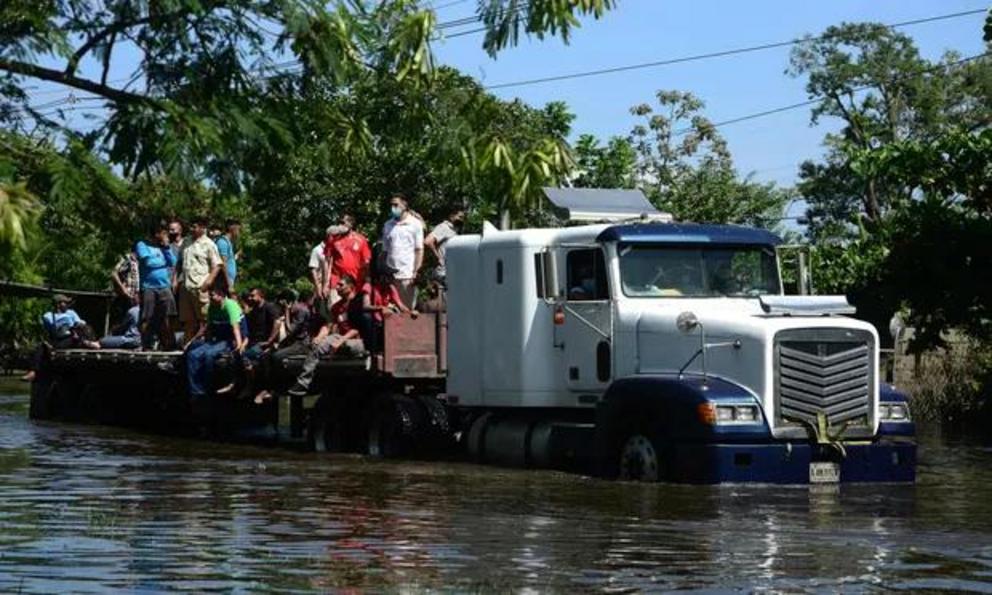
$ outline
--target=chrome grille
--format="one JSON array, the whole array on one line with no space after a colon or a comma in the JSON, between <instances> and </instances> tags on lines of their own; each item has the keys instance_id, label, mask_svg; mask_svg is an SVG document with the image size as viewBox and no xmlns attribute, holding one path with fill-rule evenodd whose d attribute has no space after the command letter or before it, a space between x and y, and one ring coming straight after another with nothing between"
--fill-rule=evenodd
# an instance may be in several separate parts
<instances>
[{"instance_id":1,"label":"chrome grille","mask_svg":"<svg viewBox=\"0 0 992 595\"><path fill-rule=\"evenodd\" d=\"M873 428L874 345L872 336L869 332L846 329L796 329L781 332L776 336L775 347L777 369L776 387L777 417L780 425L801 427L807 424L816 426L819 414L825 414L828 427L835 430L843 428L845 437L862 433Z\"/></svg>"}]
</instances>

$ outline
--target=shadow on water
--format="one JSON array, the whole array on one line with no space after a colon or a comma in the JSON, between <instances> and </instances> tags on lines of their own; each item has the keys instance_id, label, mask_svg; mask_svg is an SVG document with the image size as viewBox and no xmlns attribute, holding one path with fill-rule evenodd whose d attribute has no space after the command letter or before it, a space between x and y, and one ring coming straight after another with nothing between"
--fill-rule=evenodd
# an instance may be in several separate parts
<instances>
[{"instance_id":1,"label":"shadow on water","mask_svg":"<svg viewBox=\"0 0 992 595\"><path fill-rule=\"evenodd\" d=\"M931 433L923 437L919 481L915 486L846 486L822 489L762 486L658 486L604 482L567 474L510 470L453 463L381 462L353 456L331 456L140 435L119 429L31 423L26 417L26 398L14 395L0 400L0 591L51 592L125 590L242 591L265 589L319 591L340 587L390 588L402 585L416 588L602 590L742 589L848 591L891 589L992 591L992 448ZM0 394L14 394L9 385L0 385Z\"/></svg>"}]
</instances>

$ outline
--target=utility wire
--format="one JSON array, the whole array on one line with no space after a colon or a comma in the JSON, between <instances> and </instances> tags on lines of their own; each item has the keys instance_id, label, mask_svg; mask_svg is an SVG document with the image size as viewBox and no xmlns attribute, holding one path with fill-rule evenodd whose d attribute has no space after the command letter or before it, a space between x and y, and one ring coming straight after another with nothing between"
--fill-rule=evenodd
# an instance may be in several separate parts
<instances>
[{"instance_id":1,"label":"utility wire","mask_svg":"<svg viewBox=\"0 0 992 595\"><path fill-rule=\"evenodd\" d=\"M567 74L544 77L491 85L484 87L490 90L531 85L596 76L662 66L684 63L760 51L829 39L830 35L821 36L777 42L668 59ZM886 26L890 29L939 21L986 13L988 9L977 9L894 23ZM465 32L448 36L450 38L477 31Z\"/></svg>"},{"instance_id":2,"label":"utility wire","mask_svg":"<svg viewBox=\"0 0 992 595\"><path fill-rule=\"evenodd\" d=\"M717 128L737 123L769 116L779 113L814 105L822 101L823 96L809 100L738 117L713 123L713 127ZM927 74L951 68L992 55L989 51L982 54L971 56L957 61L928 68L914 74ZM693 131L693 127L685 127L674 132L673 136L682 136ZM851 93L857 93L873 89L872 84L851 89ZM909 77L896 77L896 80Z\"/></svg>"}]
</instances>

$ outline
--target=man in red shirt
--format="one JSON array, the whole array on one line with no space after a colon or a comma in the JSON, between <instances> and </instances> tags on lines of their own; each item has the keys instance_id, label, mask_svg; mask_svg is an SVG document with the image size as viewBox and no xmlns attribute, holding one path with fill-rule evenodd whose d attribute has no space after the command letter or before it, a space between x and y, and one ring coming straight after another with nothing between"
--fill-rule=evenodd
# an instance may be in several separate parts
<instances>
[{"instance_id":1,"label":"man in red shirt","mask_svg":"<svg viewBox=\"0 0 992 595\"><path fill-rule=\"evenodd\" d=\"M362 306L361 298L358 294L355 279L346 274L341 277L336 288L340 298L331 308L330 320L325 322L311 342L309 352L294 386L288 392L292 395L303 395L308 394L320 360L324 358L333 358L353 356L363 353L365 349L359 330L361 324Z\"/></svg>"},{"instance_id":2,"label":"man in red shirt","mask_svg":"<svg viewBox=\"0 0 992 595\"><path fill-rule=\"evenodd\" d=\"M346 275L351 276L356 282L358 288L364 287L371 258L371 250L367 239L361 234L355 230L355 218L349 214L344 214L340 220L340 225L344 231L329 238L325 244L325 258L330 271L330 275L325 275L325 279L328 284L325 293L330 296L329 304L334 304L340 297L336 290L339 280Z\"/></svg>"}]
</instances>

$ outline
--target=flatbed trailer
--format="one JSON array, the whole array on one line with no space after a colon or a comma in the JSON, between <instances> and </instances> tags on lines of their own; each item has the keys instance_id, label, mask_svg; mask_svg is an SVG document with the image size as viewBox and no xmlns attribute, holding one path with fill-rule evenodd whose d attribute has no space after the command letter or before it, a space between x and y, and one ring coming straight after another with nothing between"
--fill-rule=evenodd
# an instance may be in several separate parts
<instances>
[{"instance_id":1,"label":"flatbed trailer","mask_svg":"<svg viewBox=\"0 0 992 595\"><path fill-rule=\"evenodd\" d=\"M343 450L401 455L450 441L443 399L444 357L438 351L444 344L444 314L429 313L414 318L393 315L385 322L383 349L377 353L365 353L342 359L325 359L319 363L311 397L289 396L276 389L274 398L259 405L254 403L254 391L242 391L243 372L241 363L229 353L218 358L212 383L215 389L234 381L238 387L226 395L212 395L192 401L187 392L184 353L180 351L49 349L32 387L30 414L34 418L124 425L174 433L208 433L219 437L262 436L276 442L305 443L317 450ZM301 370L305 354L286 357L284 367L271 367L273 385L287 387ZM281 398L289 402L288 408L279 406Z\"/></svg>"}]
</instances>

